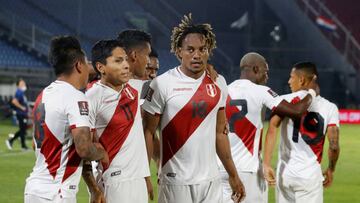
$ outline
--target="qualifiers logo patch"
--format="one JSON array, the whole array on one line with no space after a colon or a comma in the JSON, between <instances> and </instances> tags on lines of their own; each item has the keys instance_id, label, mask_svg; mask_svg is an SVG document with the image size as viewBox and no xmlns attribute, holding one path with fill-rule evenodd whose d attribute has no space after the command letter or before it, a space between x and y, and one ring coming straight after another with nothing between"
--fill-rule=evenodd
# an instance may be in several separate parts
<instances>
[{"instance_id":1,"label":"qualifiers logo patch","mask_svg":"<svg viewBox=\"0 0 360 203\"><path fill-rule=\"evenodd\" d=\"M150 86L147 92L146 98L145 99L150 102L151 102L154 91Z\"/></svg>"},{"instance_id":2,"label":"qualifiers logo patch","mask_svg":"<svg viewBox=\"0 0 360 203\"><path fill-rule=\"evenodd\" d=\"M206 86L207 94L212 97L215 97L217 94L217 90L215 84L207 84Z\"/></svg>"},{"instance_id":3,"label":"qualifiers logo patch","mask_svg":"<svg viewBox=\"0 0 360 203\"><path fill-rule=\"evenodd\" d=\"M272 96L275 97L280 96L278 94L271 89L270 88L267 92Z\"/></svg>"},{"instance_id":4,"label":"qualifiers logo patch","mask_svg":"<svg viewBox=\"0 0 360 203\"><path fill-rule=\"evenodd\" d=\"M87 115L89 114L89 110L87 101L79 101L78 103L80 114L81 115Z\"/></svg>"}]
</instances>

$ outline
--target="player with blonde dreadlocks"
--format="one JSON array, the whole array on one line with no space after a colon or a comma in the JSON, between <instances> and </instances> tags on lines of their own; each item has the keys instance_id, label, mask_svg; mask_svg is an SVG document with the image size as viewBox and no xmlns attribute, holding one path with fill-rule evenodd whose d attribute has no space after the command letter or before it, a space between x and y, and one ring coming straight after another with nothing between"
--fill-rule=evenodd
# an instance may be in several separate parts
<instances>
[{"instance_id":1,"label":"player with blonde dreadlocks","mask_svg":"<svg viewBox=\"0 0 360 203\"><path fill-rule=\"evenodd\" d=\"M174 203L213 202L222 202L222 190L216 156L220 158L229 175L229 182L233 190L235 203L241 201L245 196L244 188L236 171L231 155L228 138L224 131L226 124L225 113L224 109L227 97L226 80L220 75L215 82L205 72L208 59L216 45L215 36L209 24L194 24L190 15L184 17L181 23L173 29L171 40L172 51L176 54L181 64L159 76L152 81L143 108L145 112L144 117L144 130L147 141L148 157L152 157L153 146L151 142L158 124L160 124L161 134L160 133L161 145L159 179L159 203L169 202Z\"/></svg>"}]
</instances>

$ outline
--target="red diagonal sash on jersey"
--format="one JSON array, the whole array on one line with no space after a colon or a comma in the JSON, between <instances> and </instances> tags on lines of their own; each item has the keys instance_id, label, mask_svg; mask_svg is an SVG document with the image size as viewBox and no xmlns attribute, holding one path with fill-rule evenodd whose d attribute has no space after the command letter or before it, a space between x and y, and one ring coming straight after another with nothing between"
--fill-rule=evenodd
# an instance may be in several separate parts
<instances>
[{"instance_id":1,"label":"red diagonal sash on jersey","mask_svg":"<svg viewBox=\"0 0 360 203\"><path fill-rule=\"evenodd\" d=\"M45 123L44 125L44 133L45 135L44 140L42 144L40 152L43 154L46 160L45 160L48 165L47 167L50 173L53 177L55 179L56 174L57 170L60 166L61 157L62 149L62 145L59 141L52 133L49 129Z\"/></svg>"},{"instance_id":2,"label":"red diagonal sash on jersey","mask_svg":"<svg viewBox=\"0 0 360 203\"><path fill-rule=\"evenodd\" d=\"M103 132L100 137L99 142L103 145L105 149L108 152L110 164L118 152L127 138L131 129L133 125L134 121L138 108L138 91L127 84L121 93L121 97L119 102L111 119ZM106 170L108 166L104 166L104 170Z\"/></svg>"},{"instance_id":3,"label":"red diagonal sash on jersey","mask_svg":"<svg viewBox=\"0 0 360 203\"><path fill-rule=\"evenodd\" d=\"M235 121L234 124L234 130L236 135L241 139L243 143L251 154L253 154L254 144L256 132L256 128L246 117L242 117L244 118ZM228 96L226 106L226 116L229 121L232 116L232 115L236 114L240 112L238 108L236 106L230 105L231 96Z\"/></svg>"},{"instance_id":4,"label":"red diagonal sash on jersey","mask_svg":"<svg viewBox=\"0 0 360 203\"><path fill-rule=\"evenodd\" d=\"M42 100L42 96L43 92L41 92L39 96L37 98L33 109L34 119L35 122L42 122L38 124L43 129L39 129L39 127L36 127L34 137L35 135L35 140L39 140L39 147L41 146L40 152L42 153L45 159L46 164L47 162L47 167L51 176L55 179L56 174L57 170L60 166L62 147L62 145L52 133L49 129L45 122L41 120L42 115L37 110Z\"/></svg>"},{"instance_id":5,"label":"red diagonal sash on jersey","mask_svg":"<svg viewBox=\"0 0 360 203\"><path fill-rule=\"evenodd\" d=\"M77 153L75 149L75 144L73 143L70 147L69 151L68 152L68 156L67 154L68 159L64 175L62 181L63 182L75 172L78 168L81 162L81 159Z\"/></svg>"},{"instance_id":6,"label":"red diagonal sash on jersey","mask_svg":"<svg viewBox=\"0 0 360 203\"><path fill-rule=\"evenodd\" d=\"M218 103L220 98L221 92L219 88L212 81L208 76L205 76L201 84L192 97L188 102L174 117L165 127L162 132L162 140L163 152L162 167L166 164L186 142L187 140L193 133L212 110ZM200 102L206 105L206 109L203 109L202 116L194 116L194 104L199 104Z\"/></svg>"}]
</instances>

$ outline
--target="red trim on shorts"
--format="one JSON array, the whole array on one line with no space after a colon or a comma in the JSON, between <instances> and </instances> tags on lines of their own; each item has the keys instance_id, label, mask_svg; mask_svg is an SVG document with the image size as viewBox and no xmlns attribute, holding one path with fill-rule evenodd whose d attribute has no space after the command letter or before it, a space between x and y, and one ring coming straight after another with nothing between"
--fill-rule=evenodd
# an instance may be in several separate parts
<instances>
[{"instance_id":1,"label":"red trim on shorts","mask_svg":"<svg viewBox=\"0 0 360 203\"><path fill-rule=\"evenodd\" d=\"M77 128L76 127L76 125L74 124L69 126L70 130Z\"/></svg>"},{"instance_id":2,"label":"red trim on shorts","mask_svg":"<svg viewBox=\"0 0 360 203\"><path fill-rule=\"evenodd\" d=\"M336 124L332 123L333 124L328 124L327 127L338 126Z\"/></svg>"}]
</instances>

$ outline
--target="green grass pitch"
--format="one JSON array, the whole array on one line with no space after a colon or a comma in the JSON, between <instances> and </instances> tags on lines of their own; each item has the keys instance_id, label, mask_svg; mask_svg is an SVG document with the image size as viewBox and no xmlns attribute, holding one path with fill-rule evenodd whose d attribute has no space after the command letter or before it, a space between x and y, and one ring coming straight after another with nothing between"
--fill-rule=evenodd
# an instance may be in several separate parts
<instances>
[{"instance_id":1,"label":"green grass pitch","mask_svg":"<svg viewBox=\"0 0 360 203\"><path fill-rule=\"evenodd\" d=\"M345 203L360 202L360 195L357 194L360 190L360 125L342 125L340 129L340 145L341 149L340 156L334 178L335 178L332 187L324 190L324 203ZM20 150L20 145L19 141L15 142L13 151L9 151L5 145L5 139L7 139L9 133L13 133L17 130L17 126L12 126L9 121L0 121L0 189L1 193L0 200L1 203L12 203L23 202L23 195L25 180L31 171L34 164L35 158L33 151L28 151L24 152ZM77 198L79 203L83 203L88 202L88 194L84 183L81 181L80 189ZM157 193L157 187L155 173L156 175L156 169L154 165L152 165L151 170L153 175L152 177L155 194ZM323 158L323 168L327 166L327 151L328 147L326 141ZM275 202L274 199L274 189L270 187L269 194L269 203ZM31 139L28 139L28 146L31 146ZM31 131L29 129L28 134L30 135Z\"/></svg>"}]
</instances>

